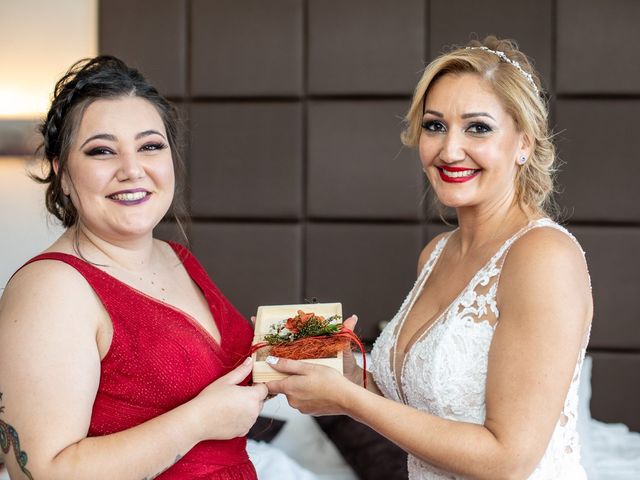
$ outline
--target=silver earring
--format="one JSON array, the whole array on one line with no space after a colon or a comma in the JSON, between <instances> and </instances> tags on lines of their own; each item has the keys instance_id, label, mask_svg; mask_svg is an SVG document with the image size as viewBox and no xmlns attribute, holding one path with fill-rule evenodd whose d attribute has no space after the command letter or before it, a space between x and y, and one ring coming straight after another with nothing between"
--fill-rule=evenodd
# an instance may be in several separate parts
<instances>
[{"instance_id":1,"label":"silver earring","mask_svg":"<svg viewBox=\"0 0 640 480\"><path fill-rule=\"evenodd\" d=\"M526 163L527 159L528 158L524 155L521 155L518 159L518 164L520 165L524 165Z\"/></svg>"}]
</instances>

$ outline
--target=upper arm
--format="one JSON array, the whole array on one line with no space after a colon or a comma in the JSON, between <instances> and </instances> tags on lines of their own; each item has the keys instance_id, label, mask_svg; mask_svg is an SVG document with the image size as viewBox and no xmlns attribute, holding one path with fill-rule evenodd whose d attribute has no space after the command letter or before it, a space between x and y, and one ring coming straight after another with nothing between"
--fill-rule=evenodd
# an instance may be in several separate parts
<instances>
[{"instance_id":1,"label":"upper arm","mask_svg":"<svg viewBox=\"0 0 640 480\"><path fill-rule=\"evenodd\" d=\"M486 399L487 414L485 424L503 444L514 448L514 453L525 456L530 465L536 465L544 451L555 426L563 412L563 406L583 343L586 339L592 315L591 293L585 261L577 245L563 233L552 229L534 229L514 244L503 266L498 293L500 316L489 353Z\"/></svg>"},{"instance_id":2,"label":"upper arm","mask_svg":"<svg viewBox=\"0 0 640 480\"><path fill-rule=\"evenodd\" d=\"M70 267L58 261L40 261L26 266L12 279L0 300L0 388L4 410L1 419L15 429L19 437L21 450L26 451L31 467L42 468L66 447L86 437L100 374L100 359L96 339L100 316L103 312L100 302L84 279ZM16 469L15 452L8 452L5 459L9 468Z\"/></svg>"}]
</instances>

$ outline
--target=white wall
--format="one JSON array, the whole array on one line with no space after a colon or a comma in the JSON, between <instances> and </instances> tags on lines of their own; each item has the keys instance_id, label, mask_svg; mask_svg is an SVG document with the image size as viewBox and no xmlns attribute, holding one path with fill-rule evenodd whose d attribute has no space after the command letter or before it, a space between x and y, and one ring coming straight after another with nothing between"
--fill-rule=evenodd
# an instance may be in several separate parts
<instances>
[{"instance_id":1,"label":"white wall","mask_svg":"<svg viewBox=\"0 0 640 480\"><path fill-rule=\"evenodd\" d=\"M0 157L0 288L3 289L13 272L27 260L47 247L62 233L63 229L53 221L46 211L44 204L44 187L29 178L26 172L26 161L22 159Z\"/></svg>"},{"instance_id":2,"label":"white wall","mask_svg":"<svg viewBox=\"0 0 640 480\"><path fill-rule=\"evenodd\" d=\"M43 116L56 80L77 60L95 55L97 51L97 22L98 0L0 0L0 129L2 118L14 119L19 118L38 119ZM0 289L3 289L12 273L25 261L45 248L62 232L61 228L48 218L44 206L44 187L29 179L25 172L26 160L6 158L0 155Z\"/></svg>"},{"instance_id":3,"label":"white wall","mask_svg":"<svg viewBox=\"0 0 640 480\"><path fill-rule=\"evenodd\" d=\"M50 96L55 83L72 63L84 57L93 56L97 53L97 0L0 0L0 117L17 118L30 118L47 110Z\"/></svg>"}]
</instances>

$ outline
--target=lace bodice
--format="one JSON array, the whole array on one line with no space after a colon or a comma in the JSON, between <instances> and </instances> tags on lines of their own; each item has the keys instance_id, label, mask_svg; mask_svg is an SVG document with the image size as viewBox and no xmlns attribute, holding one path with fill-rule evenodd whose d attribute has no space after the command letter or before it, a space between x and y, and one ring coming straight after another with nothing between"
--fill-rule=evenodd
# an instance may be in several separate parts
<instances>
[{"instance_id":1,"label":"lace bodice","mask_svg":"<svg viewBox=\"0 0 640 480\"><path fill-rule=\"evenodd\" d=\"M547 218L532 222L506 241L485 266L478 271L466 287L444 312L422 334L408 350L402 366L397 370L394 365L394 350L400 328L439 258L451 234L445 235L438 243L419 275L413 288L394 317L376 340L372 352L372 373L379 388L386 397L440 417L452 420L482 424L485 419L485 389L489 349L500 314L496 301L499 277L508 250L515 241L532 228L547 227L555 228L574 238L562 227ZM586 475L579 462L579 443L576 429L579 375L585 351L583 347L577 360L573 378L560 416L547 449L530 480L555 479L586 480ZM417 480L462 478L439 470L409 454L408 465L410 479ZM398 386L395 371L400 372L400 389Z\"/></svg>"}]
</instances>

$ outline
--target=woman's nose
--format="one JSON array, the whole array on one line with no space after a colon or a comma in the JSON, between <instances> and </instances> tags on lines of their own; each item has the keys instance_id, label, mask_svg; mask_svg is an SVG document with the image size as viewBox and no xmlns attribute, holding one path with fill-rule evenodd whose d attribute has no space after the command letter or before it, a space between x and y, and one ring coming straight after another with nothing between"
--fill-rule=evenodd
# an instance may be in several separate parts
<instances>
[{"instance_id":1,"label":"woman's nose","mask_svg":"<svg viewBox=\"0 0 640 480\"><path fill-rule=\"evenodd\" d=\"M142 164L138 158L135 152L125 152L120 155L120 167L117 173L117 178L119 181L136 180L145 177L145 171Z\"/></svg>"},{"instance_id":2,"label":"woman's nose","mask_svg":"<svg viewBox=\"0 0 640 480\"><path fill-rule=\"evenodd\" d=\"M449 131L446 135L438 158L447 163L452 163L464 160L466 157L466 153L464 147L464 140L463 136L455 132Z\"/></svg>"}]
</instances>

